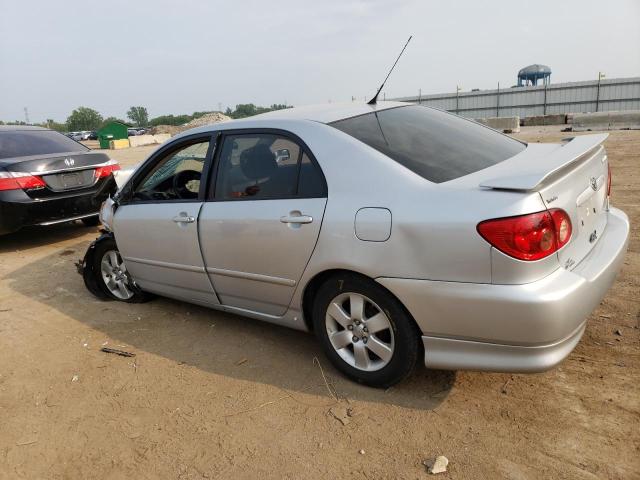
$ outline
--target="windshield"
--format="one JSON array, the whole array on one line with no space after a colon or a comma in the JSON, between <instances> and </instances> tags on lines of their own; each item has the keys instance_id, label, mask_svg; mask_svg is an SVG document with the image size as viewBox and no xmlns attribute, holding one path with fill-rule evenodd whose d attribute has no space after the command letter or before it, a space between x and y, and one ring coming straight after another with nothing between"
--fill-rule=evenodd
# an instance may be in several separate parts
<instances>
[{"instance_id":1,"label":"windshield","mask_svg":"<svg viewBox=\"0 0 640 480\"><path fill-rule=\"evenodd\" d=\"M0 131L0 159L29 156L38 155L88 151L88 148L64 135L54 131L48 130L17 130L13 131Z\"/></svg>"},{"instance_id":2,"label":"windshield","mask_svg":"<svg viewBox=\"0 0 640 480\"><path fill-rule=\"evenodd\" d=\"M350 135L381 152L424 178L435 183L440 183L466 175L499 163L523 151L526 145L496 131L447 112L416 105L410 105L370 113L334 122L330 125Z\"/></svg>"}]
</instances>

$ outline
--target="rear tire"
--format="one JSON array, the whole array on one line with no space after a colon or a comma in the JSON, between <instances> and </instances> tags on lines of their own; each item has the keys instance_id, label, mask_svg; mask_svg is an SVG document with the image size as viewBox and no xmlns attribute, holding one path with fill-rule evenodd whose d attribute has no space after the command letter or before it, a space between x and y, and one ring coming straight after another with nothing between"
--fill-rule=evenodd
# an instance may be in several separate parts
<instances>
[{"instance_id":1,"label":"rear tire","mask_svg":"<svg viewBox=\"0 0 640 480\"><path fill-rule=\"evenodd\" d=\"M326 355L336 368L349 378L372 387L387 388L401 381L410 375L414 369L421 354L420 333L417 327L398 300L381 286L369 279L353 274L347 273L330 278L320 287L315 296L312 315L314 330Z\"/></svg>"},{"instance_id":2,"label":"rear tire","mask_svg":"<svg viewBox=\"0 0 640 480\"><path fill-rule=\"evenodd\" d=\"M96 243L92 268L95 281L100 289L109 299L121 301L128 303L142 303L148 301L152 298L151 295L142 291L137 287L128 273L115 241L112 237Z\"/></svg>"},{"instance_id":3,"label":"rear tire","mask_svg":"<svg viewBox=\"0 0 640 480\"><path fill-rule=\"evenodd\" d=\"M97 214L96 216L86 217L87 218L82 218L81 221L85 226L90 227L98 226L100 223L99 217Z\"/></svg>"}]
</instances>

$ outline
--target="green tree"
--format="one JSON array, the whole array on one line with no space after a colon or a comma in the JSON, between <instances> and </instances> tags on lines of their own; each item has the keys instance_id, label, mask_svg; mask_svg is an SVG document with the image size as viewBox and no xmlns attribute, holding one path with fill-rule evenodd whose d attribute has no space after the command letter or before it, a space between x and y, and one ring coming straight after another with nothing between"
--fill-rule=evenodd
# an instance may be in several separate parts
<instances>
[{"instance_id":1,"label":"green tree","mask_svg":"<svg viewBox=\"0 0 640 480\"><path fill-rule=\"evenodd\" d=\"M138 127L145 127L149 125L149 121L147 109L141 106L131 106L127 113L127 117Z\"/></svg>"},{"instance_id":2,"label":"green tree","mask_svg":"<svg viewBox=\"0 0 640 480\"><path fill-rule=\"evenodd\" d=\"M115 117L111 116L104 119L103 120L100 125L99 128L103 128L106 124L113 122L117 122L122 123L129 126L129 122L126 121L122 119Z\"/></svg>"},{"instance_id":3,"label":"green tree","mask_svg":"<svg viewBox=\"0 0 640 480\"><path fill-rule=\"evenodd\" d=\"M273 104L269 107L255 106L257 105L251 104L238 104L233 112L229 109L231 108L227 108L225 114L235 119L248 117L268 112L274 110L278 110L288 108L292 108L285 104Z\"/></svg>"},{"instance_id":4,"label":"green tree","mask_svg":"<svg viewBox=\"0 0 640 480\"><path fill-rule=\"evenodd\" d=\"M64 132L68 129L67 128L66 124L57 122L55 120L51 119L47 119L41 126L60 132Z\"/></svg>"},{"instance_id":5,"label":"green tree","mask_svg":"<svg viewBox=\"0 0 640 480\"><path fill-rule=\"evenodd\" d=\"M164 115L154 118L149 121L149 125L153 126L164 125L180 126L192 120L192 116L188 115L170 115Z\"/></svg>"},{"instance_id":6,"label":"green tree","mask_svg":"<svg viewBox=\"0 0 640 480\"><path fill-rule=\"evenodd\" d=\"M102 116L97 111L90 108L81 106L74 110L72 112L66 120L66 126L69 131L90 130L95 130L100 126L103 120Z\"/></svg>"}]
</instances>

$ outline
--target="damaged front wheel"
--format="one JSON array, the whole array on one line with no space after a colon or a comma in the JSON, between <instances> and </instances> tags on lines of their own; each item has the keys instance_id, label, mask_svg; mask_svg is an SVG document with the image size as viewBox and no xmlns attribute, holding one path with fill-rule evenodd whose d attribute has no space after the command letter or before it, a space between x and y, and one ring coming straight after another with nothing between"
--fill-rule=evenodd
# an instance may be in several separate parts
<instances>
[{"instance_id":1,"label":"damaged front wheel","mask_svg":"<svg viewBox=\"0 0 640 480\"><path fill-rule=\"evenodd\" d=\"M149 300L151 296L138 288L129 274L112 234L106 233L94 242L89 248L82 264L83 276L88 289L95 295L103 299L110 299L133 303L141 303Z\"/></svg>"},{"instance_id":2,"label":"damaged front wheel","mask_svg":"<svg viewBox=\"0 0 640 480\"><path fill-rule=\"evenodd\" d=\"M117 250L109 250L104 253L102 257L100 269L103 282L110 294L120 300L128 300L133 297L134 293L129 286L129 280L125 265L120 254Z\"/></svg>"}]
</instances>

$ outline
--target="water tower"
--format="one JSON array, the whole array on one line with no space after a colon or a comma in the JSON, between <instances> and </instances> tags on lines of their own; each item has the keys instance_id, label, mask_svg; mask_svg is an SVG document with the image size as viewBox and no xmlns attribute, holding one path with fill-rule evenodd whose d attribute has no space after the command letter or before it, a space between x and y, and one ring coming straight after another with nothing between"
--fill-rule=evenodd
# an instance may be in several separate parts
<instances>
[{"instance_id":1,"label":"water tower","mask_svg":"<svg viewBox=\"0 0 640 480\"><path fill-rule=\"evenodd\" d=\"M550 83L551 70L549 66L538 64L534 64L521 69L518 73L518 87L531 85L534 86L538 84L538 80L542 80L542 85L549 85Z\"/></svg>"}]
</instances>

